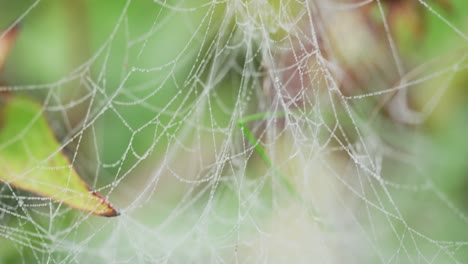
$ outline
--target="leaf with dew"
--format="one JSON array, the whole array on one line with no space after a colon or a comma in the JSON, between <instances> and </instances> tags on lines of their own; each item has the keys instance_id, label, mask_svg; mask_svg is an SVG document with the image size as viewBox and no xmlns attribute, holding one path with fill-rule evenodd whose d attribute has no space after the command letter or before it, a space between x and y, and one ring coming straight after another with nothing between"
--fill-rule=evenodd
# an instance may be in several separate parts
<instances>
[{"instance_id":1,"label":"leaf with dew","mask_svg":"<svg viewBox=\"0 0 468 264\"><path fill-rule=\"evenodd\" d=\"M118 216L118 212L103 196L92 190L80 177L68 159L61 151L61 146L55 137L42 111L42 106L30 99L19 96L8 96L1 110L0 149L0 181L8 184L13 187L34 193L62 203L74 208L89 212L101 216Z\"/></svg>"},{"instance_id":2,"label":"leaf with dew","mask_svg":"<svg viewBox=\"0 0 468 264\"><path fill-rule=\"evenodd\" d=\"M68 159L61 151L61 146L50 127L44 114L42 106L34 101L25 97L12 95L5 92L0 103L0 181L16 188L43 196L67 205L71 207L92 213L96 215L111 217L119 214L104 197L90 188L80 177ZM6 58L12 47L18 31L18 26L12 26L10 29L0 35L0 71L3 66Z\"/></svg>"}]
</instances>

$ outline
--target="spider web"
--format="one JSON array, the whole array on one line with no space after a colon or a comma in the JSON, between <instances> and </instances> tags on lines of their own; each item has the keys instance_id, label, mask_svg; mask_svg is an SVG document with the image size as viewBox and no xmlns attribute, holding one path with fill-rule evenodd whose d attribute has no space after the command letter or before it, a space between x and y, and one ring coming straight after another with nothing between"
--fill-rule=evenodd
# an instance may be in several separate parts
<instances>
[{"instance_id":1,"label":"spider web","mask_svg":"<svg viewBox=\"0 0 468 264\"><path fill-rule=\"evenodd\" d=\"M1 90L27 94L38 99L73 166L88 183L121 210L118 218L101 218L68 208L59 202L20 191L6 184L0 185L0 263L182 263L186 262L361 263L462 263L468 260L468 217L465 199L453 194L452 189L466 181L450 164L463 164L463 142L451 142L460 149L458 160L448 159L450 142L439 145L424 127L440 110L440 104L459 74L467 70L467 20L455 8L463 5L463 1L453 1L453 12L446 12L434 2L414 1L414 8L423 14L427 35L421 40L411 39L410 46L422 46L419 54L405 53L389 16L389 1L201 1L71 1L67 3L37 0L15 4L0 2L8 20L23 26L20 40L4 73L8 82ZM445 39L435 39L430 33L431 28L440 28ZM443 121L441 130L461 130L459 120L454 127ZM31 168L55 170L54 166L43 168L39 159ZM21 56L21 50L32 49L35 57ZM439 42L437 51L430 51L430 42Z\"/></svg>"}]
</instances>

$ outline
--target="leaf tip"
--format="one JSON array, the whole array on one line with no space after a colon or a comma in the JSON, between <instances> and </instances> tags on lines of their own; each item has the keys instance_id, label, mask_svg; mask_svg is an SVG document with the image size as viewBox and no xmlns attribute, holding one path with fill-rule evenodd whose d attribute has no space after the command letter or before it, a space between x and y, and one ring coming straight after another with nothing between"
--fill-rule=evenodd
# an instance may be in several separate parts
<instances>
[{"instance_id":1,"label":"leaf tip","mask_svg":"<svg viewBox=\"0 0 468 264\"><path fill-rule=\"evenodd\" d=\"M98 214L98 216L107 217L115 217L120 216L120 212L116 209L109 205L109 211L102 213Z\"/></svg>"},{"instance_id":2,"label":"leaf tip","mask_svg":"<svg viewBox=\"0 0 468 264\"><path fill-rule=\"evenodd\" d=\"M107 201L107 199L99 193L95 191L92 191L92 195L100 200L103 206L104 205L106 207L105 209L101 211L102 210L96 211L92 211L92 213L98 216L107 217L115 217L120 215L120 211L113 207L111 203Z\"/></svg>"}]
</instances>

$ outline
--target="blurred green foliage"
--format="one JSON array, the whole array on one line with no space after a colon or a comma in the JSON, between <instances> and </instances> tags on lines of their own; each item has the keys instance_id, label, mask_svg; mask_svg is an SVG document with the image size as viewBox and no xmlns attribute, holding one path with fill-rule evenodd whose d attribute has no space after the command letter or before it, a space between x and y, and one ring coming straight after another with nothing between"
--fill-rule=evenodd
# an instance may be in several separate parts
<instances>
[{"instance_id":1,"label":"blurred green foliage","mask_svg":"<svg viewBox=\"0 0 468 264\"><path fill-rule=\"evenodd\" d=\"M110 111L106 112L95 127L101 151L98 155L101 163L112 164L123 162L118 166L110 167L100 172L99 185L111 182L132 167L138 159L130 155L121 161L130 143L136 152L143 154L150 149L157 149L146 163L153 163L164 155L182 117L166 114L177 109L189 109L197 97L196 92L203 92L202 86L187 87L183 84L192 69L202 62L196 60L208 52L208 45L215 37L223 18L224 7L221 3L212 11L209 5L192 12L178 12L158 5L151 1L133 1L127 7L127 1L119 0L91 1L62 1L58 0L34 1L16 1L0 0L0 31L18 19L22 27L18 41L1 77L2 81L12 85L32 85L39 88L21 91L44 101L51 88L59 90L63 101L79 97L83 92L83 81L80 74L89 71L97 85L105 89L105 93L96 95L96 102L131 101L135 98L145 98L145 104L110 104L128 123L123 125L121 119ZM415 40L405 32L400 32L399 46L401 54L408 68L436 57L435 63L427 65L424 74L440 69L443 63L453 67L454 55L466 56L460 65L463 70L456 72L451 80L443 76L439 79L410 88L415 108L422 107L429 100L436 97L441 85L448 85L438 104L420 129L386 134L388 124L379 123L382 136L399 147L417 151L419 160L416 167L394 167L390 161L386 166L384 174L390 178L396 174L403 178L413 173L427 174L437 189L434 193L440 194L454 202L456 208L462 208L464 215L468 213L468 168L466 160L468 156L467 124L468 104L467 40L458 35L436 16L425 10L427 26L423 39ZM466 224L448 216L454 214L432 212L445 212L447 205L432 197L415 197L414 193L400 194L396 199L407 206L402 211L411 226L418 226L424 231L439 235L440 240L468 240ZM436 7L436 11L466 35L468 31L468 0L454 0L451 14ZM12 246L10 240L0 239L0 263L16 263L25 257L12 251L27 252L22 246ZM233 74L232 79L221 82L218 95L230 108L236 103L232 97L240 83L240 76ZM218 205L227 215L235 212L239 205L234 202L235 191L224 189L225 199ZM216 121L224 125L228 123L230 116L219 109L213 109ZM86 110L78 108L68 116L70 120L79 120ZM65 76L75 76L57 88L46 85L61 80ZM117 93L114 99L106 97L125 87L139 87L127 93ZM155 109L164 109L148 127L148 121L154 119L155 111L148 111L148 104ZM424 211L418 211L418 205L431 202L435 205ZM161 205L157 208L161 213L161 219L172 210ZM201 6L204 0L185 2L186 7ZM468 260L468 253L457 251L457 258ZM164 66L151 74L141 69ZM425 225L429 220L447 224L442 226ZM204 19L207 12L213 12L213 16L209 23ZM422 136L417 142L413 141L415 133ZM153 147L154 137L161 137ZM133 135L127 126L138 132ZM70 130L79 124L70 124ZM158 88L157 94L150 92ZM131 71L131 78L125 79Z\"/></svg>"}]
</instances>

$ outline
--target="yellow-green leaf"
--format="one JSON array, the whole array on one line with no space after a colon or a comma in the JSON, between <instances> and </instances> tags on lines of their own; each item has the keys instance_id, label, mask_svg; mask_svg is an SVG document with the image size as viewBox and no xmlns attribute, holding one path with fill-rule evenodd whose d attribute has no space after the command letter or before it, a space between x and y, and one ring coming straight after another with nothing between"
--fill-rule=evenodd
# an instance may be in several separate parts
<instances>
[{"instance_id":1,"label":"yellow-green leaf","mask_svg":"<svg viewBox=\"0 0 468 264\"><path fill-rule=\"evenodd\" d=\"M81 179L66 156L61 151L60 145L49 126L40 105L28 98L17 96L8 96L0 111L0 181L16 188L31 192L46 197L74 208L89 212L101 216L115 216L119 214L106 199L98 193L91 190L89 186Z\"/></svg>"}]
</instances>

